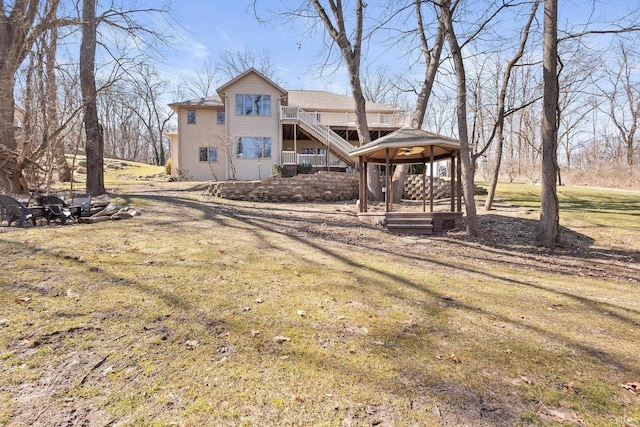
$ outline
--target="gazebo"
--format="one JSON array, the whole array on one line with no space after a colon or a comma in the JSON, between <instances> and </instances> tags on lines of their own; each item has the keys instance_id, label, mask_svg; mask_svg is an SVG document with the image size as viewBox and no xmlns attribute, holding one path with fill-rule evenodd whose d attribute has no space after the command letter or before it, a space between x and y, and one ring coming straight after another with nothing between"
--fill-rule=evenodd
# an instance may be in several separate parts
<instances>
[{"instance_id":1,"label":"gazebo","mask_svg":"<svg viewBox=\"0 0 640 427\"><path fill-rule=\"evenodd\" d=\"M429 234L462 226L462 204L461 173L459 151L459 144L457 140L412 127L405 127L360 147L349 154L359 164L360 182L359 190L360 210L358 216L361 220L375 224L384 223L390 231L409 234ZM393 167L400 164L423 164L422 187L422 211L408 212L393 212L393 195L391 179ZM385 212L368 212L367 167L369 163L386 165L385 202ZM450 159L451 169L450 177L451 181L450 210L434 212L434 184L433 163ZM426 164L429 164L429 209L427 212L427 187Z\"/></svg>"}]
</instances>

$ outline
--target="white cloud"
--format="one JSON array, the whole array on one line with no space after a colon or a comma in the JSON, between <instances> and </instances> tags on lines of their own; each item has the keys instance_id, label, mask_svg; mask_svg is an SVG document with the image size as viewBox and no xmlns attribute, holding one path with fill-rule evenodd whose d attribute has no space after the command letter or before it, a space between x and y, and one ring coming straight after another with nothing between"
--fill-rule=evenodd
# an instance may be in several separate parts
<instances>
[{"instance_id":1,"label":"white cloud","mask_svg":"<svg viewBox=\"0 0 640 427\"><path fill-rule=\"evenodd\" d=\"M189 44L190 52L191 56L195 58L200 60L203 59L208 58L210 54L208 47L198 42L192 41Z\"/></svg>"}]
</instances>

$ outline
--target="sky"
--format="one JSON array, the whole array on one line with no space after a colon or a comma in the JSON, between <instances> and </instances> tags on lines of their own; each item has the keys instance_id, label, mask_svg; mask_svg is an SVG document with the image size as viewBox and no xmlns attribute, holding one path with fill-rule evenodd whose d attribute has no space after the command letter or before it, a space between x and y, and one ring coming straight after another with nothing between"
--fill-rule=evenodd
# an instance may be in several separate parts
<instances>
[{"instance_id":1,"label":"sky","mask_svg":"<svg viewBox=\"0 0 640 427\"><path fill-rule=\"evenodd\" d=\"M338 68L334 75L318 76L318 64L323 63L325 51L320 35L312 36L306 33L305 21L301 19L289 24L277 24L273 14L267 13L282 4L284 0L257 0L259 16L266 21L261 23L255 18L252 0L173 0L171 16L181 36L173 41L170 48L163 49L163 58L159 63L163 78L176 82L192 73L205 62L215 63L223 51L249 49L257 53L267 50L276 68L277 82L286 89L328 90L338 93L349 93L348 76L344 67ZM623 16L640 11L640 0L561 0L559 22L560 29L572 26L570 22L593 22L592 28L608 26L612 16ZM406 56L385 44L377 54L378 62L401 71L408 66ZM370 0L367 9L367 14L390 2L383 0ZM156 6L159 0L138 0ZM353 2L346 0L345 7L351 10ZM516 43L520 36L514 31L513 39ZM581 27L573 27L573 31L581 31ZM379 34L383 39L390 34ZM541 4L538 15L541 21ZM473 1L466 3L473 7ZM509 23L502 22L503 27Z\"/></svg>"},{"instance_id":2,"label":"sky","mask_svg":"<svg viewBox=\"0 0 640 427\"><path fill-rule=\"evenodd\" d=\"M251 2L244 0L179 0L172 3L173 19L185 29L181 33L181 40L177 39L170 49L164 49L163 72L170 80L179 80L181 76L194 72L197 67L207 61L214 64L222 52L249 49L257 53L264 51L268 52L276 69L278 83L288 89L328 90L344 94L349 89L347 76L343 69L336 75L320 79L314 65L322 62L322 48L320 40L304 34L305 29L302 22L291 24L279 24L272 21L261 23L256 19ZM270 17L265 11L276 3L269 0L261 0L260 16Z\"/></svg>"}]
</instances>

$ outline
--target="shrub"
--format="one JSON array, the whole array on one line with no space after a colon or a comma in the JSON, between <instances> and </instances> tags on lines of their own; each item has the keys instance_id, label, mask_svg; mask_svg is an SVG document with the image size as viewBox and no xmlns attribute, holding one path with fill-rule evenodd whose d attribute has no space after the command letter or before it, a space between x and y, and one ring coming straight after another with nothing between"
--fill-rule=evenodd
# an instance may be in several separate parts
<instances>
[{"instance_id":1,"label":"shrub","mask_svg":"<svg viewBox=\"0 0 640 427\"><path fill-rule=\"evenodd\" d=\"M284 166L280 164L275 164L271 166L271 177L275 177L274 178L278 177L282 177L283 175Z\"/></svg>"},{"instance_id":2,"label":"shrub","mask_svg":"<svg viewBox=\"0 0 640 427\"><path fill-rule=\"evenodd\" d=\"M297 170L298 174L309 174L312 172L313 166L310 164L301 164L297 166Z\"/></svg>"},{"instance_id":3,"label":"shrub","mask_svg":"<svg viewBox=\"0 0 640 427\"><path fill-rule=\"evenodd\" d=\"M165 168L165 173L169 175L171 175L172 170L171 169L171 160L170 158L166 161Z\"/></svg>"}]
</instances>

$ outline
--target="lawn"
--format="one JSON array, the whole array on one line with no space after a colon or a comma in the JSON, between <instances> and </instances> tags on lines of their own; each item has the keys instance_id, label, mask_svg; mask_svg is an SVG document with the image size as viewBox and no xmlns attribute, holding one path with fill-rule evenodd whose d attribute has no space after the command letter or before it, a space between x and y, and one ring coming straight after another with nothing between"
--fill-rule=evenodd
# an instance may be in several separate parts
<instances>
[{"instance_id":1,"label":"lawn","mask_svg":"<svg viewBox=\"0 0 640 427\"><path fill-rule=\"evenodd\" d=\"M499 185L497 210L481 214L481 238L472 239L459 232L426 238L395 236L356 221L352 204L286 205L234 202L209 198L194 184L132 180L139 173L133 170L105 180L116 201L142 209L143 215L130 220L19 229L0 227L0 425L17 426L85 425L90 426L309 426L640 426L640 194L566 187L559 188L564 243L551 251L526 242L535 230L538 187L510 184Z\"/></svg>"}]
</instances>

